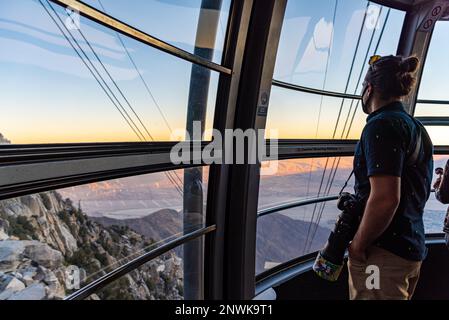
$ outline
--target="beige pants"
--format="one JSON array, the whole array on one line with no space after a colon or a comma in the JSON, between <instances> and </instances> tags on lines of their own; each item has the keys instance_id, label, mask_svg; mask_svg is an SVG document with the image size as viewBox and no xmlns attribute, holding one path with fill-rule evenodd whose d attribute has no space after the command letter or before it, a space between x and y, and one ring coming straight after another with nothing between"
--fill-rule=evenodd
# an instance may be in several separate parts
<instances>
[{"instance_id":1,"label":"beige pants","mask_svg":"<svg viewBox=\"0 0 449 320\"><path fill-rule=\"evenodd\" d=\"M408 300L412 297L418 281L421 266L421 262L406 260L386 250L374 246L367 249L367 263L361 263L350 258L348 262L349 280L349 294L351 300Z\"/></svg>"}]
</instances>

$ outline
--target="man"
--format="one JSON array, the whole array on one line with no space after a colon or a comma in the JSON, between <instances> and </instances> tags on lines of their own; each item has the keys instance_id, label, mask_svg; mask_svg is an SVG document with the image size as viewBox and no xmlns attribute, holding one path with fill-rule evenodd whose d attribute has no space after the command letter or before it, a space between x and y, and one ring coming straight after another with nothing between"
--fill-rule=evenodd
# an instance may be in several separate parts
<instances>
[{"instance_id":1,"label":"man","mask_svg":"<svg viewBox=\"0 0 449 320\"><path fill-rule=\"evenodd\" d=\"M405 112L401 99L410 93L415 83L414 73L417 69L419 61L414 57L405 58L398 56L375 56L370 59L370 67L367 73L363 87L362 102L363 111L369 115L356 150L354 160L355 188L356 194L365 205L363 216L358 230L349 248L349 287L350 299L410 299L414 292L419 276L421 264L427 253L424 230L423 217L424 206L430 194L430 187L433 170L433 146L423 126ZM378 282L372 277L378 277Z\"/></svg>"}]
</instances>

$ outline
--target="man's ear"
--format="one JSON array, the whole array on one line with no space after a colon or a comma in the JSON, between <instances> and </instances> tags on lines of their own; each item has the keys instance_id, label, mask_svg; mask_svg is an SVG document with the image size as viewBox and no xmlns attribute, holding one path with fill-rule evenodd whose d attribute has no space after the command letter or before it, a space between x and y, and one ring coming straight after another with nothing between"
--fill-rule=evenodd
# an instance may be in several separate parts
<instances>
[{"instance_id":1,"label":"man's ear","mask_svg":"<svg viewBox=\"0 0 449 320\"><path fill-rule=\"evenodd\" d=\"M366 94L369 96L371 95L373 88L372 84L370 83L367 84Z\"/></svg>"}]
</instances>

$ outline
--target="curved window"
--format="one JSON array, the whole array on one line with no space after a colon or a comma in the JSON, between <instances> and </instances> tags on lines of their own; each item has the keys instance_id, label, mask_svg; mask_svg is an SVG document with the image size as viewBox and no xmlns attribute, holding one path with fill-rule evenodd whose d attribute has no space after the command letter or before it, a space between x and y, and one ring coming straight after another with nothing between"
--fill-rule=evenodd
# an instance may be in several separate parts
<instances>
[{"instance_id":1,"label":"curved window","mask_svg":"<svg viewBox=\"0 0 449 320\"><path fill-rule=\"evenodd\" d=\"M435 194L433 192L426 204L425 208L424 217L424 225L426 234L439 233L443 233L443 228L444 220L446 213L447 209L447 205L442 204L435 198ZM449 157L449 156L435 155L434 158L434 166L435 168L439 167L444 168ZM436 180L436 177L433 179Z\"/></svg>"},{"instance_id":2,"label":"curved window","mask_svg":"<svg viewBox=\"0 0 449 320\"><path fill-rule=\"evenodd\" d=\"M336 200L325 203L312 204L300 207L285 210L265 216L259 218L257 222L256 263L256 275L288 261L319 250L324 246L335 223L337 216L339 213L336 207ZM321 213L320 219L316 221L318 213Z\"/></svg>"},{"instance_id":3,"label":"curved window","mask_svg":"<svg viewBox=\"0 0 449 320\"><path fill-rule=\"evenodd\" d=\"M377 5L366 1L352 0L345 1L325 0L309 1L288 1L277 58L274 79L322 90L350 93L358 93L367 65L367 56L374 54L395 54L405 14L404 12ZM362 77L361 81L357 80Z\"/></svg>"},{"instance_id":4,"label":"curved window","mask_svg":"<svg viewBox=\"0 0 449 320\"><path fill-rule=\"evenodd\" d=\"M153 36L191 53L194 53L197 32L202 32L206 35L210 36L216 33L216 40L214 46L206 49L216 50L212 60L213 62L221 63L222 50L224 42L231 0L210 1L194 0L185 1L181 0L133 0L131 5L130 1L123 0L87 0L86 3L128 24Z\"/></svg>"},{"instance_id":5,"label":"curved window","mask_svg":"<svg viewBox=\"0 0 449 320\"><path fill-rule=\"evenodd\" d=\"M270 107L268 111L267 124L267 130L276 131L280 139L359 139L360 135L365 124L366 115L362 111L360 104L360 100L338 98L313 94L281 88L276 87L272 87L270 102Z\"/></svg>"},{"instance_id":6,"label":"curved window","mask_svg":"<svg viewBox=\"0 0 449 320\"><path fill-rule=\"evenodd\" d=\"M324 245L339 213L335 200L331 201L307 205L284 210L259 217L257 227L256 272L259 273L278 264L317 250ZM338 194L352 171L352 157L343 157L341 158L328 158L294 159L278 161L278 172L274 175L261 177L259 193L259 211L278 205L295 201L334 195ZM353 176L345 190L353 193Z\"/></svg>"},{"instance_id":7,"label":"curved window","mask_svg":"<svg viewBox=\"0 0 449 320\"><path fill-rule=\"evenodd\" d=\"M256 264L256 274L260 273L277 265L321 249L325 244L337 218L340 212L336 205L336 200L310 204L285 209L281 209L283 205L289 205L295 201L334 196L339 193L352 169L352 157L343 157L341 158L326 158L294 159L278 161L278 173L274 175L261 177L259 193L259 212L263 212L270 208L277 207L279 211L260 216L257 223ZM446 206L438 202L433 193L426 205L424 214L425 233L441 233L446 212ZM434 156L435 167L444 167L448 156ZM345 191L353 193L354 180L352 176Z\"/></svg>"},{"instance_id":8,"label":"curved window","mask_svg":"<svg viewBox=\"0 0 449 320\"><path fill-rule=\"evenodd\" d=\"M429 100L449 100L449 93L447 89L447 77L449 73L449 67L447 61L447 57L449 53L449 48L447 39L447 35L449 32L449 23L445 21L440 21L436 23L432 36L425 63L419 90L419 98ZM421 115L424 111L428 115L440 115L439 110L434 110L428 106L422 106L417 105L417 110L419 106L422 110L419 111Z\"/></svg>"},{"instance_id":9,"label":"curved window","mask_svg":"<svg viewBox=\"0 0 449 320\"><path fill-rule=\"evenodd\" d=\"M185 136L179 130L184 131L186 127L190 85L209 86L205 96L201 97L201 106L205 108L205 127L210 128L212 124L219 73L197 66L203 77L201 81L191 83L192 67L191 63L167 54L82 17L76 23L70 20L66 11L60 6L44 1L23 0L19 1L0 1L0 85L2 89L2 105L3 115L0 121L0 133L14 144L45 143L100 142L157 141L183 140Z\"/></svg>"},{"instance_id":10,"label":"curved window","mask_svg":"<svg viewBox=\"0 0 449 320\"><path fill-rule=\"evenodd\" d=\"M1 286L0 299L56 299L61 298L135 258L144 254L186 234L204 228L205 219L202 214L187 218L183 214L183 197L190 198L192 194L183 193L184 174L203 176L201 185L204 194L195 194L195 199L206 201L207 180L208 168L192 168L183 170L170 171L117 179L46 192L0 201L0 280ZM131 287L139 287L138 292L134 292L134 298L174 297L161 283L175 283L182 288L182 272L178 272L181 267L182 250L178 248L169 254L148 263L150 274L143 274L138 270L133 272L132 279L153 277L154 283L150 281L146 285L155 284L148 293L143 284L135 283ZM75 271L75 280L70 278ZM165 278L162 282L156 277Z\"/></svg>"}]
</instances>

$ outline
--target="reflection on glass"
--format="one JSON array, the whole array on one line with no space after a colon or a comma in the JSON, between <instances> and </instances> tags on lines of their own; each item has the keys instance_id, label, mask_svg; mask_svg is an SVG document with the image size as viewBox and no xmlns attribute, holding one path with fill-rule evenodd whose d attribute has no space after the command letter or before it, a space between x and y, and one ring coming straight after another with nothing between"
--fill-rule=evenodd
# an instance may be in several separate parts
<instances>
[{"instance_id":1,"label":"reflection on glass","mask_svg":"<svg viewBox=\"0 0 449 320\"><path fill-rule=\"evenodd\" d=\"M183 214L183 196L179 190L183 188L183 171L179 170L163 173L156 173L95 183L31 195L0 201L0 299L59 299L111 271L121 265L182 235L204 227L204 220L196 225L185 225ZM178 248L167 257L161 257L152 262L148 270L152 274L139 274L144 278L155 277L159 275L169 281L177 282L183 279L175 269L183 268L181 262L184 252ZM167 294L167 298L177 298L157 284L152 290L153 297L161 297ZM202 188L205 202L207 186L207 169L203 169L204 176ZM133 298L148 298L135 291ZM189 193L184 190L184 197L190 197Z\"/></svg>"},{"instance_id":2,"label":"reflection on glass","mask_svg":"<svg viewBox=\"0 0 449 320\"><path fill-rule=\"evenodd\" d=\"M123 0L87 0L86 3L128 24L153 36L189 52L194 53L195 42L198 29L200 14L205 19L206 23L200 24L200 32L205 31L210 34L216 28L216 40L214 45L208 49L215 49L215 54L212 61L220 63L225 36L231 1L232 0L191 0L187 1L183 0L133 0L131 5L130 1Z\"/></svg>"},{"instance_id":3,"label":"reflection on glass","mask_svg":"<svg viewBox=\"0 0 449 320\"><path fill-rule=\"evenodd\" d=\"M82 17L72 20L63 8L52 3L29 0L13 1L1 0L0 5L0 81L3 116L0 121L0 133L14 144L29 143L106 142L139 141L169 141L178 128L185 131L192 64L164 53L125 36L119 36L116 32ZM212 71L205 119L207 128L211 128L218 80L218 74ZM183 135L176 135L175 140L185 139ZM202 81L200 85L208 85L208 81Z\"/></svg>"},{"instance_id":4,"label":"reflection on glass","mask_svg":"<svg viewBox=\"0 0 449 320\"><path fill-rule=\"evenodd\" d=\"M449 100L449 94L447 88L447 79L449 72L449 66L447 62L447 58L449 51L447 36L449 32L449 23L446 21L440 21L436 23L432 36L424 67L422 78L419 90L419 99L440 100ZM433 112L427 115L440 115L439 113Z\"/></svg>"},{"instance_id":5,"label":"reflection on glass","mask_svg":"<svg viewBox=\"0 0 449 320\"><path fill-rule=\"evenodd\" d=\"M285 18L283 25L274 78L283 81L314 88L340 92L354 93L361 89L361 83L368 64L364 57L376 53L381 55L395 54L405 13L372 3L368 5L367 1L351 0L346 1L324 0L312 1L300 0L288 2ZM362 29L359 46L357 46L358 36ZM357 86L359 75L363 75L361 81ZM354 59L354 68L350 67Z\"/></svg>"},{"instance_id":6,"label":"reflection on glass","mask_svg":"<svg viewBox=\"0 0 449 320\"><path fill-rule=\"evenodd\" d=\"M346 99L324 96L285 89L273 86L270 101L270 106L267 119L267 130L277 130L280 139L359 139L365 123L366 116L363 112L359 100Z\"/></svg>"}]
</instances>

